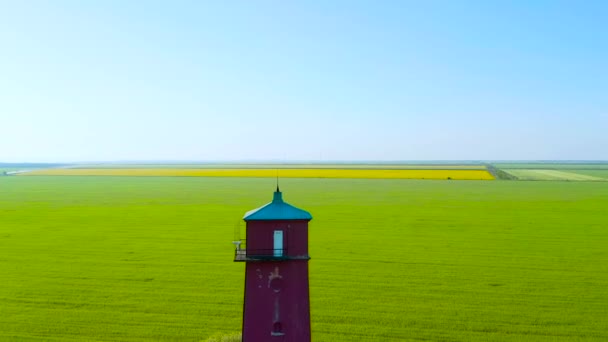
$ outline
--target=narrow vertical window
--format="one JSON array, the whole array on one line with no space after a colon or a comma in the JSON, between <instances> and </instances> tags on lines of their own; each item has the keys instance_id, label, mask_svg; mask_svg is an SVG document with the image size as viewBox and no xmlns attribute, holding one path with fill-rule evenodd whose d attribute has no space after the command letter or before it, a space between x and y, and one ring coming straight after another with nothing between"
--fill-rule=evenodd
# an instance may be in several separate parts
<instances>
[{"instance_id":1,"label":"narrow vertical window","mask_svg":"<svg viewBox=\"0 0 608 342\"><path fill-rule=\"evenodd\" d=\"M283 231L281 230L275 230L274 233L273 254L275 257L279 257L283 256Z\"/></svg>"},{"instance_id":2,"label":"narrow vertical window","mask_svg":"<svg viewBox=\"0 0 608 342\"><path fill-rule=\"evenodd\" d=\"M282 326L280 322L275 322L273 325L273 331L271 332L271 336L281 336L285 335L283 331L282 330Z\"/></svg>"}]
</instances>

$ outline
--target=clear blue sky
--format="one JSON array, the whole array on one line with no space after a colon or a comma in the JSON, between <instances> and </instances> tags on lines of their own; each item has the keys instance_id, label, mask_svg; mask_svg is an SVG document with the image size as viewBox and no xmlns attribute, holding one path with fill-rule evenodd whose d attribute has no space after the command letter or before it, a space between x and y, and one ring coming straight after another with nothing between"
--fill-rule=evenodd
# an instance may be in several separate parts
<instances>
[{"instance_id":1,"label":"clear blue sky","mask_svg":"<svg viewBox=\"0 0 608 342\"><path fill-rule=\"evenodd\" d=\"M38 161L47 162L137 160L327 160L608 159L608 1L196 1L73 1L2 1L0 11L0 162Z\"/></svg>"}]
</instances>

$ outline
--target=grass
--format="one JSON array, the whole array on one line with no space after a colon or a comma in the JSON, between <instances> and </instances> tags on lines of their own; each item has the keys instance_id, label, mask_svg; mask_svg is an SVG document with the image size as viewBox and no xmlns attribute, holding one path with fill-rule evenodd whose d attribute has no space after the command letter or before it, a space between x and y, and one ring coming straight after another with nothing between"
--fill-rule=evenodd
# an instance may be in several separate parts
<instances>
[{"instance_id":1,"label":"grass","mask_svg":"<svg viewBox=\"0 0 608 342\"><path fill-rule=\"evenodd\" d=\"M604 170L574 170L570 171L579 174L591 176L601 178L608 180L608 169Z\"/></svg>"},{"instance_id":2,"label":"grass","mask_svg":"<svg viewBox=\"0 0 608 342\"><path fill-rule=\"evenodd\" d=\"M608 162L604 161L605 162L595 162L579 163L571 162L573 163L555 162L531 163L522 162L520 163L493 163L494 166L500 169L539 169L548 170L546 169L555 170L608 170Z\"/></svg>"},{"instance_id":3,"label":"grass","mask_svg":"<svg viewBox=\"0 0 608 342\"><path fill-rule=\"evenodd\" d=\"M188 169L150 168L140 168L136 169L47 169L24 173L25 176L53 175L58 176L183 176L206 177L266 177L275 178L279 176L283 178L353 178L376 179L443 179L466 180L493 180L492 174L485 170L410 170L358 169L285 169L281 170L265 169Z\"/></svg>"},{"instance_id":4,"label":"grass","mask_svg":"<svg viewBox=\"0 0 608 342\"><path fill-rule=\"evenodd\" d=\"M310 211L314 217L310 227L312 327L314 341L394 341L413 340L474 341L604 341L608 339L608 216L608 182L504 182L335 179L293 179L281 180L285 200ZM199 341L240 330L244 265L232 262L233 230L245 211L270 201L275 180L266 178L141 177L38 177L0 177L0 280L0 340L103 341Z\"/></svg>"},{"instance_id":5,"label":"grass","mask_svg":"<svg viewBox=\"0 0 608 342\"><path fill-rule=\"evenodd\" d=\"M8 172L13 171L17 171L20 169L16 168L0 168L0 174L2 174L6 171Z\"/></svg>"},{"instance_id":6,"label":"grass","mask_svg":"<svg viewBox=\"0 0 608 342\"><path fill-rule=\"evenodd\" d=\"M242 335L239 333L236 333L232 334L228 334L230 335L222 334L217 334L212 336L208 338L205 342L241 342L242 340Z\"/></svg>"},{"instance_id":7,"label":"grass","mask_svg":"<svg viewBox=\"0 0 608 342\"><path fill-rule=\"evenodd\" d=\"M513 176L517 177L518 180L554 180L577 181L607 181L608 179L602 178L588 174L587 172L591 170L578 171L566 169L559 170L543 169L504 169L504 171ZM603 172L600 170L592 170L594 171L598 171ZM608 173L608 170L604 171Z\"/></svg>"}]
</instances>

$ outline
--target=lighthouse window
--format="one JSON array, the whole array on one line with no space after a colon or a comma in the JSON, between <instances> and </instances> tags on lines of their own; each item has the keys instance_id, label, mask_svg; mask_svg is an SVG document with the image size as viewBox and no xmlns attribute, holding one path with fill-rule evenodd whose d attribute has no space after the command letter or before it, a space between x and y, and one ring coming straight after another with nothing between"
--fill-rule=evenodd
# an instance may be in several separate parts
<instances>
[{"instance_id":1,"label":"lighthouse window","mask_svg":"<svg viewBox=\"0 0 608 342\"><path fill-rule=\"evenodd\" d=\"M283 231L281 230L276 230L274 231L273 250L273 254L275 257L279 257L283 256Z\"/></svg>"}]
</instances>

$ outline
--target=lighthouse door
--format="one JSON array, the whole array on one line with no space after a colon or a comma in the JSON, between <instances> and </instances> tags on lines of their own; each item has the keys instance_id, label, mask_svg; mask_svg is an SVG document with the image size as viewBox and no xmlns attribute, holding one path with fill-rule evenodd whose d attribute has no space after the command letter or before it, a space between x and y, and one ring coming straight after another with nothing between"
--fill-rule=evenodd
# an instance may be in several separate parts
<instances>
[{"instance_id":1,"label":"lighthouse door","mask_svg":"<svg viewBox=\"0 0 608 342\"><path fill-rule=\"evenodd\" d=\"M283 256L283 231L281 230L275 230L274 233L274 240L273 249L274 253L272 254L276 257L280 257Z\"/></svg>"}]
</instances>

